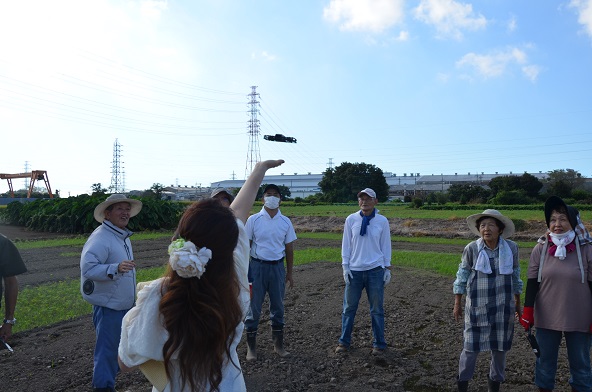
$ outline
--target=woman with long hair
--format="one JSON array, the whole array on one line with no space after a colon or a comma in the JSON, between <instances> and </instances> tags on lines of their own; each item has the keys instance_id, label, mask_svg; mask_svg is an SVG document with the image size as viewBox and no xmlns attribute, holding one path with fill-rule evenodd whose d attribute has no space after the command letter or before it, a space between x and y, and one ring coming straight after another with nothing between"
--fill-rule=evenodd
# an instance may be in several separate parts
<instances>
[{"instance_id":1,"label":"woman with long hair","mask_svg":"<svg viewBox=\"0 0 592 392\"><path fill-rule=\"evenodd\" d=\"M223 206L218 200L209 199L196 202L187 209L179 222L178 229L180 237L169 246L169 264L165 276L150 283L139 292L136 306L129 311L123 322L121 341L119 348L119 363L123 371L128 371L151 360L163 362L168 382L163 391L245 391L246 389L236 349L244 328L242 321L249 305L249 293L247 277L249 243L243 228L266 170L283 164L283 160L270 160L258 163L229 208Z\"/></svg>"}]
</instances>

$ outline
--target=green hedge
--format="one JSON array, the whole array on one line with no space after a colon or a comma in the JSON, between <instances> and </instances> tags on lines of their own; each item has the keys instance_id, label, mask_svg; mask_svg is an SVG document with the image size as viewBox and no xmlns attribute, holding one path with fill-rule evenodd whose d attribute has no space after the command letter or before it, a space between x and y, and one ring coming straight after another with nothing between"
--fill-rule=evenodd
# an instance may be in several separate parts
<instances>
[{"instance_id":1,"label":"green hedge","mask_svg":"<svg viewBox=\"0 0 592 392\"><path fill-rule=\"evenodd\" d=\"M13 202L8 204L5 209L0 210L0 214L4 222L11 225L23 226L34 231L66 233L71 234L83 234L92 232L99 224L93 217L93 213L96 206L105 200L106 196L97 196L81 195L76 197L49 199L41 199L28 203ZM168 229L174 229L177 225L179 219L185 208L185 204L148 198L137 198L143 202L142 211L136 216L130 219L128 226L130 230L135 231Z\"/></svg>"}]
</instances>

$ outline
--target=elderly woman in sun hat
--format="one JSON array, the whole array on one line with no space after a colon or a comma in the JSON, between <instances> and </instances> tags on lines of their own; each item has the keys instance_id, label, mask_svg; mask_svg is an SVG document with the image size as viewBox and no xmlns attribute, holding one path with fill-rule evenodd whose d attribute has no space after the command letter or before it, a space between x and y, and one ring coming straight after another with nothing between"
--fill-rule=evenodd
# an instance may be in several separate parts
<instances>
[{"instance_id":1,"label":"elderly woman in sun hat","mask_svg":"<svg viewBox=\"0 0 592 392\"><path fill-rule=\"evenodd\" d=\"M535 370L535 383L541 391L550 391L554 389L559 346L564 335L571 375L569 382L573 391L588 392L592 390L592 376L590 358L592 323L592 239L582 222L577 209L568 205L560 197L552 196L545 201L544 212L548 231L538 242L531 254L528 269L524 311L520 321L526 330L536 326L536 339L540 349L540 356L536 359Z\"/></svg>"},{"instance_id":2,"label":"elderly woman in sun hat","mask_svg":"<svg viewBox=\"0 0 592 392\"><path fill-rule=\"evenodd\" d=\"M470 231L481 238L470 243L465 247L453 287L455 298L453 316L458 322L463 314L460 302L464 293L466 297L464 324L464 345L460 356L457 383L458 391L467 391L469 381L473 376L479 351L491 351L491 359L488 380L489 391L499 391L500 385L505 379L505 369L506 355L512 344L515 313L520 314L520 296L523 284L520 278L518 247L514 242L506 239L514 234L515 228L513 221L494 209L487 209L482 213L469 216L467 220Z\"/></svg>"},{"instance_id":3,"label":"elderly woman in sun hat","mask_svg":"<svg viewBox=\"0 0 592 392\"><path fill-rule=\"evenodd\" d=\"M116 376L118 372L117 353L123 317L134 304L136 279L135 264L130 237L133 233L126 228L130 218L138 214L142 208L141 201L128 198L122 194L113 194L96 206L94 212L94 217L100 224L88 238L82 250L80 263L81 273L81 291L83 298L93 306L93 320L96 336L92 385L95 391L114 391Z\"/></svg>"}]
</instances>

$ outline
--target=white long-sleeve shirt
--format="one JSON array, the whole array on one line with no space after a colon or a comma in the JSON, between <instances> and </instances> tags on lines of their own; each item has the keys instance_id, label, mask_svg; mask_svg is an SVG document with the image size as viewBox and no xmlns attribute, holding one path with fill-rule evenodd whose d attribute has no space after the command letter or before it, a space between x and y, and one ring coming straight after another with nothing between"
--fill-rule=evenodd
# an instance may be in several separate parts
<instances>
[{"instance_id":1,"label":"white long-sleeve shirt","mask_svg":"<svg viewBox=\"0 0 592 392\"><path fill-rule=\"evenodd\" d=\"M376 210L375 217L371 219L364 236L359 235L362 223L362 217L359 211L350 215L346 219L344 229L342 244L342 265L348 265L350 270L355 271L366 271L378 267L386 267L391 265L391 249L390 228L388 220Z\"/></svg>"}]
</instances>

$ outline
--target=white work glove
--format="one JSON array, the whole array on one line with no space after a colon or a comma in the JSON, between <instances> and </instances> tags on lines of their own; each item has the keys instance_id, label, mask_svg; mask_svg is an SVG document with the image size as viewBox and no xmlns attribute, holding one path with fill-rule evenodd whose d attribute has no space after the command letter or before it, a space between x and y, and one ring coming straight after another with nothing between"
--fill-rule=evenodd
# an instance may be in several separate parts
<instances>
[{"instance_id":1,"label":"white work glove","mask_svg":"<svg viewBox=\"0 0 592 392\"><path fill-rule=\"evenodd\" d=\"M343 274L344 280L346 284L349 284L350 278L353 278L353 275L347 265L343 265Z\"/></svg>"},{"instance_id":2,"label":"white work glove","mask_svg":"<svg viewBox=\"0 0 592 392\"><path fill-rule=\"evenodd\" d=\"M384 286L385 286L390 282L391 278L391 274L390 269L385 268L384 271L384 275L383 279L384 281Z\"/></svg>"}]
</instances>

